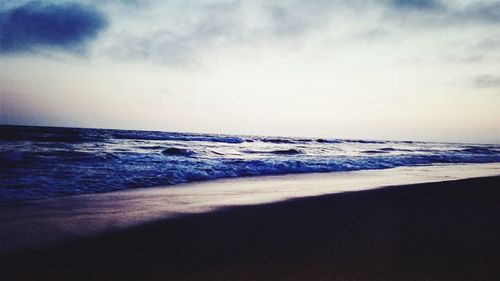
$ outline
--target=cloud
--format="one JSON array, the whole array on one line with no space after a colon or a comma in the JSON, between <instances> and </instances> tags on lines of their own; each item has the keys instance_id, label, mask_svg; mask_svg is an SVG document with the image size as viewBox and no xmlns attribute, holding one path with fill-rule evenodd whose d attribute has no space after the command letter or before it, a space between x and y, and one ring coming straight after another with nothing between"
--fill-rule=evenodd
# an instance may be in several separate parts
<instances>
[{"instance_id":1,"label":"cloud","mask_svg":"<svg viewBox=\"0 0 500 281\"><path fill-rule=\"evenodd\" d=\"M337 18L350 16L351 10L363 15L368 9L361 11L355 8L370 8L364 4L366 0L358 0L349 2L333 0L321 0L299 1L295 0L274 2L264 1L214 0L216 1L174 2L158 2L151 4L155 11L162 11L162 13L151 12L148 8L137 9L135 16L124 18L120 13L119 17L122 23L112 27L108 35L113 37L99 55L119 60L139 60L175 66L197 66L200 57L208 50L227 47L241 47L265 45L286 46L295 47L297 43L307 42L312 34L327 31L331 19L336 15ZM132 26L137 27L133 29L122 29L121 26Z\"/></svg>"},{"instance_id":2,"label":"cloud","mask_svg":"<svg viewBox=\"0 0 500 281\"><path fill-rule=\"evenodd\" d=\"M443 0L354 0L350 1L330 0L247 1L231 0L169 1L150 0L124 2L106 1L98 6L107 12L113 24L94 50L97 57L121 61L144 61L156 64L195 67L203 64L203 58L224 49L253 47L257 50L269 46L289 47L294 50L324 42L334 42L329 47L339 43L346 44L363 41L369 44L377 44L415 37L425 34L433 35L446 29L457 29L448 36L439 36L436 41L442 42L447 38L460 38L463 25L484 28L483 37L488 28L495 28L495 13L489 8L496 7L495 3L478 2L471 4L466 4ZM478 54L472 53L465 57L478 57Z\"/></svg>"},{"instance_id":3,"label":"cloud","mask_svg":"<svg viewBox=\"0 0 500 281\"><path fill-rule=\"evenodd\" d=\"M38 2L30 2L23 5L6 10L0 12L0 53L9 53L35 52L41 48L52 47L62 48L68 50L78 50L84 47L87 42L95 37L103 29L107 26L107 20L104 15L91 6L83 5L75 3L57 4L49 4Z\"/></svg>"},{"instance_id":4,"label":"cloud","mask_svg":"<svg viewBox=\"0 0 500 281\"><path fill-rule=\"evenodd\" d=\"M305 17L299 13L284 6L273 4L274 5L269 5L268 9L270 17L272 24L269 26L272 33L278 36L291 36L300 35L312 26L311 17Z\"/></svg>"},{"instance_id":5,"label":"cloud","mask_svg":"<svg viewBox=\"0 0 500 281\"><path fill-rule=\"evenodd\" d=\"M433 27L446 26L461 26L467 24L500 24L500 1L479 1L461 5L457 2L449 1L445 2L436 0L389 0L388 7L392 10L398 13L405 12L418 12L420 16L414 15L411 17L403 17L404 21L408 20L415 21L425 27L432 25Z\"/></svg>"},{"instance_id":6,"label":"cloud","mask_svg":"<svg viewBox=\"0 0 500 281\"><path fill-rule=\"evenodd\" d=\"M470 4L463 9L463 10L458 12L457 15L459 18L466 19L471 19L484 22L496 23L500 23L500 2L488 2L490 3L482 2Z\"/></svg>"},{"instance_id":7,"label":"cloud","mask_svg":"<svg viewBox=\"0 0 500 281\"><path fill-rule=\"evenodd\" d=\"M176 3L164 2L153 5L155 10L162 11L161 15L152 13L148 9L138 10L131 17L124 19L120 16L122 21L114 26L109 34L111 43L101 50L99 55L123 61L129 60L136 61L147 61L174 66L193 66L197 64L197 56L204 50L216 44L223 44L227 42L241 42L244 34L240 25L242 19L239 1L219 1L210 3L181 1ZM126 28L134 25L135 28Z\"/></svg>"},{"instance_id":8,"label":"cloud","mask_svg":"<svg viewBox=\"0 0 500 281\"><path fill-rule=\"evenodd\" d=\"M376 13L384 6L383 2L364 0L353 0L349 1L333 0L311 0L307 1L293 0L287 1L267 1L262 7L264 34L272 37L275 39L283 39L296 38L301 39L311 33L315 33L323 31L329 28L332 22L341 22L346 19L350 18L354 15L364 18L375 12Z\"/></svg>"},{"instance_id":9,"label":"cloud","mask_svg":"<svg viewBox=\"0 0 500 281\"><path fill-rule=\"evenodd\" d=\"M295 2L289 3L285 2L277 3L271 3L263 7L268 16L264 26L264 27L269 34L278 38L282 38L300 36L305 34L309 31L320 28L327 22L331 6L330 4L316 1L306 2Z\"/></svg>"},{"instance_id":10,"label":"cloud","mask_svg":"<svg viewBox=\"0 0 500 281\"><path fill-rule=\"evenodd\" d=\"M443 4L439 1L431 0L392 0L390 3L391 6L396 9L413 10L431 10L443 8Z\"/></svg>"},{"instance_id":11,"label":"cloud","mask_svg":"<svg viewBox=\"0 0 500 281\"><path fill-rule=\"evenodd\" d=\"M487 37L479 41L474 47L475 48L481 50L500 49L500 36L489 36L491 37Z\"/></svg>"},{"instance_id":12,"label":"cloud","mask_svg":"<svg viewBox=\"0 0 500 281\"><path fill-rule=\"evenodd\" d=\"M477 76L474 80L474 84L476 87L483 88L500 88L500 76L490 75L492 74L486 74L488 75L483 75Z\"/></svg>"}]
</instances>

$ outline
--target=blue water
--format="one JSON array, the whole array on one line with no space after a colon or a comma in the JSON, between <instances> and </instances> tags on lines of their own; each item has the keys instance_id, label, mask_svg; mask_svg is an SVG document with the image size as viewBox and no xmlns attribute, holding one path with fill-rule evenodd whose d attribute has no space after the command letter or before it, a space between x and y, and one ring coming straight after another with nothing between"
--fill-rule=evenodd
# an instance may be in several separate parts
<instances>
[{"instance_id":1,"label":"blue water","mask_svg":"<svg viewBox=\"0 0 500 281\"><path fill-rule=\"evenodd\" d=\"M68 128L0 126L0 202L24 200L89 193L107 192L132 188L171 185L194 181L260 175L271 175L293 173L328 172L390 168L400 166L433 165L444 163L483 163L500 162L500 145L481 145L400 141L382 141L248 136L176 133L166 132Z\"/></svg>"}]
</instances>

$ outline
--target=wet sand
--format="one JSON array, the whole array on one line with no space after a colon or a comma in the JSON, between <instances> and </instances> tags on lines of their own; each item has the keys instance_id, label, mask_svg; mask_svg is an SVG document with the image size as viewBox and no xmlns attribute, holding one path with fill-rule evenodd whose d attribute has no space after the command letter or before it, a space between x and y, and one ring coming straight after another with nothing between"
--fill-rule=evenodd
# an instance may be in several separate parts
<instances>
[{"instance_id":1,"label":"wet sand","mask_svg":"<svg viewBox=\"0 0 500 281\"><path fill-rule=\"evenodd\" d=\"M378 189L343 193L288 200L283 202L228 208L212 212L159 220L151 223L88 237L76 238L65 244L43 249L20 252L3 257L0 262L3 279L8 280L499 280L500 273L500 176L390 187Z\"/></svg>"}]
</instances>

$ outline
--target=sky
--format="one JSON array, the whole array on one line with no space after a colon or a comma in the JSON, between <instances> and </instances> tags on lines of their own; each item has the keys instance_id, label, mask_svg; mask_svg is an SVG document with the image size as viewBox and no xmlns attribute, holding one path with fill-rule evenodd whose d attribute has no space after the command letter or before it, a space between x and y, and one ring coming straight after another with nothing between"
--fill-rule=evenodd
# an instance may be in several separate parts
<instances>
[{"instance_id":1,"label":"sky","mask_svg":"<svg viewBox=\"0 0 500 281\"><path fill-rule=\"evenodd\" d=\"M0 2L0 124L9 124L136 129L215 133L375 139L500 143L500 1L390 0L310 0L306 1L222 0L68 1L7 1Z\"/></svg>"}]
</instances>

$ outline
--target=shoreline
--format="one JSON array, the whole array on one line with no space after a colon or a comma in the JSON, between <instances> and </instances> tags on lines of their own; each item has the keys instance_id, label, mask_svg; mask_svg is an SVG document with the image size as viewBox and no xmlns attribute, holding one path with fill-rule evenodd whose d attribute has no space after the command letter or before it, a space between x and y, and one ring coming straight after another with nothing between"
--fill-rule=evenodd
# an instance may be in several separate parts
<instances>
[{"instance_id":1,"label":"shoreline","mask_svg":"<svg viewBox=\"0 0 500 281\"><path fill-rule=\"evenodd\" d=\"M323 195L271 203L230 208L171 219L161 219L147 224L84 238L51 248L16 254L0 260L4 276L24 280L283 280L492 280L500 278L500 221L496 218L500 211L498 200L500 193L500 176L387 187L362 191Z\"/></svg>"},{"instance_id":2,"label":"shoreline","mask_svg":"<svg viewBox=\"0 0 500 281\"><path fill-rule=\"evenodd\" d=\"M106 193L44 199L4 205L0 205L0 257L23 252L52 247L80 239L124 230L159 220L171 219L246 205L258 205L283 201L290 199L374 189L389 186L404 185L500 175L500 163L487 164L446 165L436 166L404 167L381 170L371 170L317 174L302 174L218 180L186 184L175 187L138 189Z\"/></svg>"}]
</instances>

